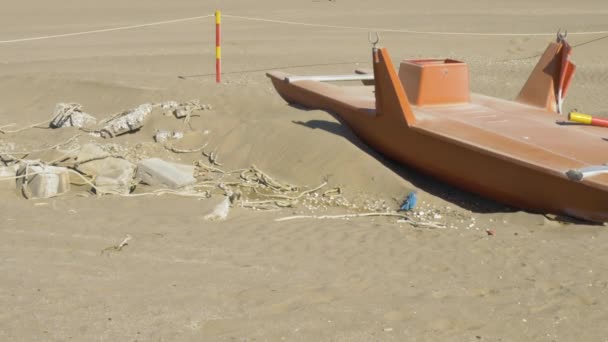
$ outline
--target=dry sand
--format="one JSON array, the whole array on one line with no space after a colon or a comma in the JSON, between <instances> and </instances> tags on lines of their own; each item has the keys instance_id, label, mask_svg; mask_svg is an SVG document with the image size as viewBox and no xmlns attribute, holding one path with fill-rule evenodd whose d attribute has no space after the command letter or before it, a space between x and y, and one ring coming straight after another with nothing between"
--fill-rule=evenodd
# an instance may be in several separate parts
<instances>
[{"instance_id":1,"label":"dry sand","mask_svg":"<svg viewBox=\"0 0 608 342\"><path fill-rule=\"evenodd\" d=\"M370 48L365 30L288 25L224 17L224 84L214 84L213 18L121 31L0 45L0 125L16 123L18 127L49 118L56 102L78 102L100 117L147 102L199 99L215 108L192 120L195 128L210 131L210 142L228 169L255 165L281 180L313 188L327 177L332 186L342 186L349 198L373 200L393 208L411 189L420 188L420 210L437 212L452 229L438 230L417 229L389 218L274 222L276 218L306 211L301 208L262 213L236 207L225 222L209 222L202 219L218 201L159 196L155 198L81 197L71 194L49 200L27 201L6 190L0 190L0 307L0 341L484 341L605 341L608 337L608 277L608 237L603 227L551 222L541 215L519 212L464 193L389 162L363 145L328 113L290 108L274 91L264 75L265 70L280 69L295 73L342 73L369 66ZM278 1L159 1L24 0L3 5L0 14L0 40L76 32L209 14L219 7L227 14L336 25L467 32L555 32L559 26L572 32L606 30L608 8L603 0L588 0L560 4L553 1L459 1L433 0L406 4L402 1ZM536 60L523 58L540 53L552 36L454 36L383 33L380 40L396 60L407 57L450 57L465 60L470 64L472 91L513 99ZM579 68L565 108L607 115L605 96L608 92L608 39L576 47L573 56ZM70 138L74 130L34 130L0 136L0 143L13 143L24 150ZM124 146L151 146L151 131L169 124L165 119L150 122L142 132L111 141ZM128 233L134 238L123 250L100 254L102 249L120 242ZM570 35L573 46L602 36ZM176 159L165 152L150 147L151 152ZM197 160L192 156L180 156L185 163ZM497 234L489 237L484 230L493 228ZM331 207L330 214L346 211Z\"/></svg>"}]
</instances>

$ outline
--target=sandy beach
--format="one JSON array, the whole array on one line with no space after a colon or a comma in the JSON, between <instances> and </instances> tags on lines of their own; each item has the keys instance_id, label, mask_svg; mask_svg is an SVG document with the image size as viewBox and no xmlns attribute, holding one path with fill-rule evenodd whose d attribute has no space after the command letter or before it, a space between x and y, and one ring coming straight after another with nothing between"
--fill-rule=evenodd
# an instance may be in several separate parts
<instances>
[{"instance_id":1,"label":"sandy beach","mask_svg":"<svg viewBox=\"0 0 608 342\"><path fill-rule=\"evenodd\" d=\"M602 0L584 0L564 4L546 0L460 1L433 0L409 4L395 0L375 2L358 0L256 1L67 1L26 0L4 5L0 15L0 130L0 151L31 151L58 144L80 133L75 128L14 130L50 119L58 102L80 103L87 112L100 119L144 103L197 100L211 108L197 112L188 123L161 115L152 116L137 133L106 139L81 134L65 149L94 142L139 155L193 165L206 157L199 153L172 153L151 138L157 129L204 131L204 139L183 148L208 144L224 170L248 169L253 165L280 182L299 186L302 192L324 184L322 191L339 188L339 203L300 201L291 207L274 210L255 210L234 205L225 221L209 221L204 218L223 198L215 193L208 199L173 196L94 196L81 185L59 197L29 201L18 194L12 181L0 182L0 341L608 341L608 237L605 226L561 221L511 208L464 192L390 161L366 146L328 112L290 107L275 91L264 72L280 69L295 74L340 74L371 66L368 31L380 29L380 45L388 48L394 60L418 57L450 57L469 63L471 91L513 100L542 52L559 28L568 30L577 72L563 108L607 116L608 112L608 34L608 7ZM276 219L296 215L341 215L397 208L411 190L419 191L415 220L439 223L444 229L413 225L393 217L364 217L344 219ZM215 83L215 25L212 12L222 9L222 84ZM61 150L27 154L27 159L55 160ZM112 249L128 235L133 238L120 250ZM121 30L108 29L149 24L153 25ZM149 191L138 186L135 193Z\"/></svg>"}]
</instances>

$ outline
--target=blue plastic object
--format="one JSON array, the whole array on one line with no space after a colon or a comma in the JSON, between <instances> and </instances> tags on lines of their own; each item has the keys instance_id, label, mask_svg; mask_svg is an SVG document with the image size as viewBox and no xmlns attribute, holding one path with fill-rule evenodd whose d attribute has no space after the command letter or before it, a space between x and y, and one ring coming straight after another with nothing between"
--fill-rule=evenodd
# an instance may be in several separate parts
<instances>
[{"instance_id":1,"label":"blue plastic object","mask_svg":"<svg viewBox=\"0 0 608 342\"><path fill-rule=\"evenodd\" d=\"M416 206L417 200L417 196L415 191L411 191L407 196L400 208L400 211L406 211L411 210Z\"/></svg>"}]
</instances>

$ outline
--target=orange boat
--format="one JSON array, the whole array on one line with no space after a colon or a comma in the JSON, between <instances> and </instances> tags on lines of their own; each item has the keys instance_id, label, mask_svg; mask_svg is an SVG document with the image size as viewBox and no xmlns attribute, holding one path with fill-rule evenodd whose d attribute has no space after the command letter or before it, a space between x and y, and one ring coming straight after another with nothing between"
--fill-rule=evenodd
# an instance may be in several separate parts
<instances>
[{"instance_id":1,"label":"orange boat","mask_svg":"<svg viewBox=\"0 0 608 342\"><path fill-rule=\"evenodd\" d=\"M459 188L529 211L565 215L596 222L608 222L608 165L608 129L590 126L565 124L558 114L575 69L570 57L572 49L563 36L558 34L558 40L549 44L514 102L469 92L468 67L464 62L448 59L403 60L397 73L385 48L373 48L373 72L332 76L294 76L276 71L267 73L277 91L287 102L334 113L367 144L395 161L409 165ZM343 80L368 80L368 85L343 86L327 82Z\"/></svg>"}]
</instances>

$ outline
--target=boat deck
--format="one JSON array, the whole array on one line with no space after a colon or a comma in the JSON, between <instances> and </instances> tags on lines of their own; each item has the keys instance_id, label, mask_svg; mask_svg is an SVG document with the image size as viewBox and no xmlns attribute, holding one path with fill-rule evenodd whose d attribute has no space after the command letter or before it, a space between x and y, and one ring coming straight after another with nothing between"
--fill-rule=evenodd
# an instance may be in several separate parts
<instances>
[{"instance_id":1,"label":"boat deck","mask_svg":"<svg viewBox=\"0 0 608 342\"><path fill-rule=\"evenodd\" d=\"M415 128L485 150L500 154L562 174L570 169L603 164L608 163L608 129L568 123L564 115L558 115L527 105L477 94L471 94L471 101L467 103L419 107L411 106L416 118ZM375 112L374 86L338 86L331 84L311 81L306 88L365 112ZM591 180L608 186L608 174L594 176Z\"/></svg>"},{"instance_id":2,"label":"boat deck","mask_svg":"<svg viewBox=\"0 0 608 342\"><path fill-rule=\"evenodd\" d=\"M417 119L417 127L476 145L482 148L506 153L523 161L554 169L559 172L564 172L569 169L595 165L601 165L608 162L608 130L597 127L575 125L565 122L565 117L549 113L543 110L517 103L476 94L472 94L470 103L435 107L413 108ZM489 134L496 136L496 139L488 139Z\"/></svg>"}]
</instances>

